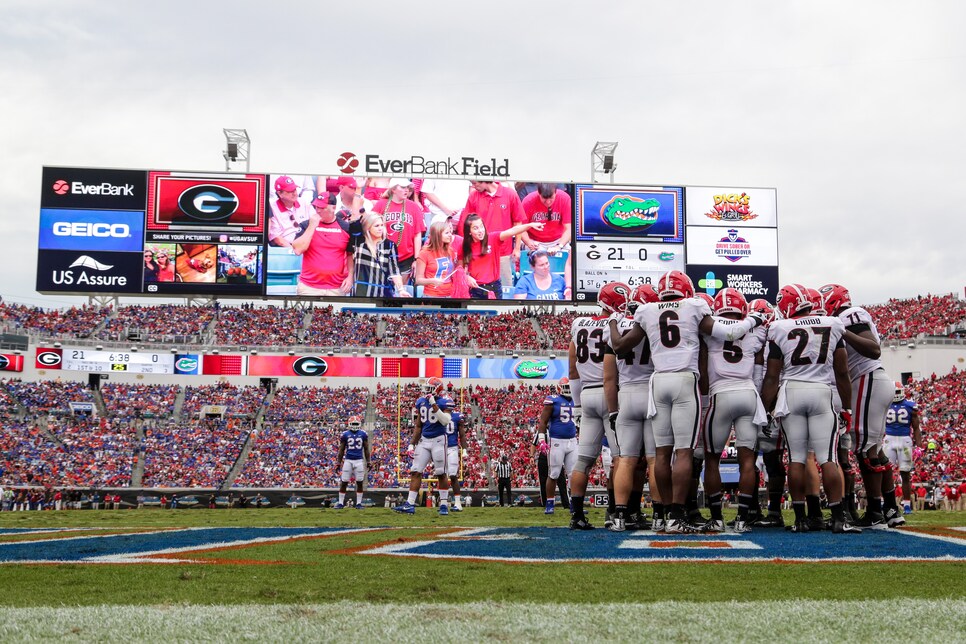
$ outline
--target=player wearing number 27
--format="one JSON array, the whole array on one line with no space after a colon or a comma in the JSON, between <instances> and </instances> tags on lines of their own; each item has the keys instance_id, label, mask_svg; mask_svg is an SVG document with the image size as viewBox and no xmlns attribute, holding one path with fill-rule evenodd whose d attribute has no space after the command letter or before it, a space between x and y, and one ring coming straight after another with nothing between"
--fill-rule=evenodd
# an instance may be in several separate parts
<instances>
[{"instance_id":1,"label":"player wearing number 27","mask_svg":"<svg viewBox=\"0 0 966 644\"><path fill-rule=\"evenodd\" d=\"M339 451L337 457L337 462L341 463L341 481L338 502L335 509L341 509L345 507L345 498L349 481L354 478L356 482L356 498L355 509L362 509L363 490L369 459L369 445L367 433L362 429L361 417L355 416L348 420L349 429L341 434Z\"/></svg>"},{"instance_id":2,"label":"player wearing number 27","mask_svg":"<svg viewBox=\"0 0 966 644\"><path fill-rule=\"evenodd\" d=\"M612 315L609 323L612 349L618 355L639 344L646 336L650 345L654 371L649 384L648 416L651 420L656 445L655 472L661 499L671 505L665 531L672 533L695 532L700 528L687 522L685 507L691 482L692 459L699 437L700 398L698 389L700 334L709 335L722 340L736 341L764 321L756 315L742 320L714 319L707 303L694 296L694 287L689 277L681 271L670 271L660 278L656 289L660 300L639 306L634 315L634 325L622 336L618 327L619 315Z\"/></svg>"}]
</instances>

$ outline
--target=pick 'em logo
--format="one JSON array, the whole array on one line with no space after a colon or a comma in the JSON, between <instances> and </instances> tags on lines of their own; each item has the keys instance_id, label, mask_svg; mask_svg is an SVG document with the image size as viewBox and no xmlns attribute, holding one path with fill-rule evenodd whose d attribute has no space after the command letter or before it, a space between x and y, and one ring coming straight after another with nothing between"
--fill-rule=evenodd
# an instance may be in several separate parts
<instances>
[{"instance_id":1,"label":"pick 'em logo","mask_svg":"<svg viewBox=\"0 0 966 644\"><path fill-rule=\"evenodd\" d=\"M61 364L62 358L59 353L52 351L43 351L38 353L36 358L37 362L45 366L51 367Z\"/></svg>"},{"instance_id":2,"label":"pick 'em logo","mask_svg":"<svg viewBox=\"0 0 966 644\"><path fill-rule=\"evenodd\" d=\"M298 359L294 362L292 368L295 373L302 376L322 376L327 372L328 368L327 362L324 358L316 356L307 356Z\"/></svg>"},{"instance_id":3,"label":"pick 'em logo","mask_svg":"<svg viewBox=\"0 0 966 644\"><path fill-rule=\"evenodd\" d=\"M355 154L351 152L344 152L337 158L337 164L343 174L351 174L359 167L359 161Z\"/></svg>"},{"instance_id":4,"label":"pick 'em logo","mask_svg":"<svg viewBox=\"0 0 966 644\"><path fill-rule=\"evenodd\" d=\"M188 217L203 222L216 222L230 218L239 207L239 200L236 194L223 186L211 184L201 184L187 189L178 197L178 208Z\"/></svg>"},{"instance_id":5,"label":"pick 'em logo","mask_svg":"<svg viewBox=\"0 0 966 644\"><path fill-rule=\"evenodd\" d=\"M66 181L62 180L56 180L52 187L53 191L58 195L64 195L70 191L70 186Z\"/></svg>"}]
</instances>

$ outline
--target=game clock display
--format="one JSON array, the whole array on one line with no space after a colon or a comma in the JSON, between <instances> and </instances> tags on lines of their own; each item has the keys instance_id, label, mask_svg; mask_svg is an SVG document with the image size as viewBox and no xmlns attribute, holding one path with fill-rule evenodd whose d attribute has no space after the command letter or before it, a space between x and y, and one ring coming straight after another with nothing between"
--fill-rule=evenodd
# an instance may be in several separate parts
<instances>
[{"instance_id":1,"label":"game clock display","mask_svg":"<svg viewBox=\"0 0 966 644\"><path fill-rule=\"evenodd\" d=\"M174 374L175 356L171 354L145 353L118 350L114 351L79 349L64 350L63 357L63 369L68 370L109 373L114 372L123 372L141 374Z\"/></svg>"},{"instance_id":2,"label":"game clock display","mask_svg":"<svg viewBox=\"0 0 966 644\"><path fill-rule=\"evenodd\" d=\"M644 284L656 284L661 275L670 270L685 270L683 246L658 243L597 241L591 243L578 241L575 248L576 264L574 284L574 296L578 302L595 302L599 289L607 283L621 281L633 287Z\"/></svg>"}]
</instances>

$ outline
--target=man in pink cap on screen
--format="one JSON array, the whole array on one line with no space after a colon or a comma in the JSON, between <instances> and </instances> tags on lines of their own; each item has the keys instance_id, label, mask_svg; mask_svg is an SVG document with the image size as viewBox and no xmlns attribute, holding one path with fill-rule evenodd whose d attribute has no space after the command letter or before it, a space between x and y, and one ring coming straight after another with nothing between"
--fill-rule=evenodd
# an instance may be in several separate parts
<instances>
[{"instance_id":1,"label":"man in pink cap on screen","mask_svg":"<svg viewBox=\"0 0 966 644\"><path fill-rule=\"evenodd\" d=\"M280 247L291 247L295 238L304 231L312 214L312 209L309 204L300 202L298 196L301 189L298 183L289 176L278 176L274 183L276 199L270 200L271 215L268 228L269 245Z\"/></svg>"}]
</instances>

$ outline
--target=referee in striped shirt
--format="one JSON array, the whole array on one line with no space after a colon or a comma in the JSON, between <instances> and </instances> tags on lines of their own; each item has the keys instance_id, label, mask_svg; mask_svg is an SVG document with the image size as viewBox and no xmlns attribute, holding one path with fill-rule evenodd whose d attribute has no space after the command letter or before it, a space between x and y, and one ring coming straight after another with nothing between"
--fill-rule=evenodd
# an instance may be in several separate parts
<instances>
[{"instance_id":1,"label":"referee in striped shirt","mask_svg":"<svg viewBox=\"0 0 966 644\"><path fill-rule=\"evenodd\" d=\"M506 491L506 506L512 506L511 477L512 473L512 469L506 454L502 454L499 462L495 466L496 473L498 481L498 490L500 505L503 508L504 502L503 492Z\"/></svg>"}]
</instances>

